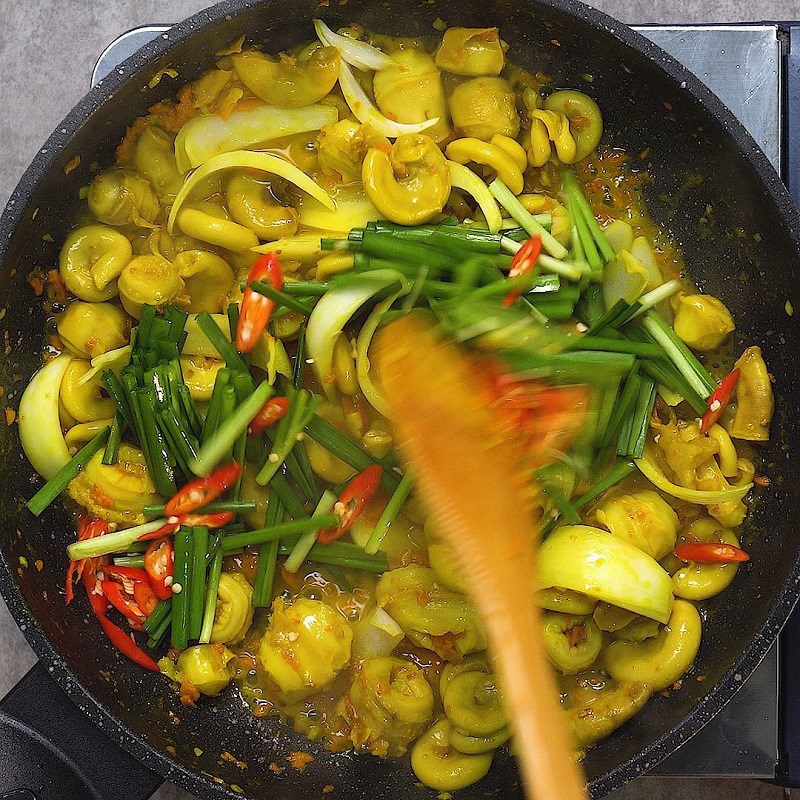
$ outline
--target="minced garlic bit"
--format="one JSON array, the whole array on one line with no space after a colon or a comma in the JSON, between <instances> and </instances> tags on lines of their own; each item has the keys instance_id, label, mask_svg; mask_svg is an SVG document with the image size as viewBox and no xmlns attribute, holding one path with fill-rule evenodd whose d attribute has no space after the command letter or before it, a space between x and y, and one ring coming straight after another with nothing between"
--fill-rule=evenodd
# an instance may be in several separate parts
<instances>
[{"instance_id":1,"label":"minced garlic bit","mask_svg":"<svg viewBox=\"0 0 800 800\"><path fill-rule=\"evenodd\" d=\"M181 584L179 583L173 583L171 587L173 594L178 594L182 592L183 588Z\"/></svg>"}]
</instances>

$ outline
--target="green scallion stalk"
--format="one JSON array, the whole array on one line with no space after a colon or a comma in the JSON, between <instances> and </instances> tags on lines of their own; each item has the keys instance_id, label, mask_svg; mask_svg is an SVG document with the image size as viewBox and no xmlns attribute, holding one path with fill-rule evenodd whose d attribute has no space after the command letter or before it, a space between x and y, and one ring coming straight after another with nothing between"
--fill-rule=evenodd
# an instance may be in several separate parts
<instances>
[{"instance_id":1,"label":"green scallion stalk","mask_svg":"<svg viewBox=\"0 0 800 800\"><path fill-rule=\"evenodd\" d=\"M631 371L627 378L624 386L607 424L601 433L599 444L602 448L609 447L618 438L620 430L624 422L630 415L634 406L640 385L640 379L636 371Z\"/></svg>"},{"instance_id":2,"label":"green scallion stalk","mask_svg":"<svg viewBox=\"0 0 800 800\"><path fill-rule=\"evenodd\" d=\"M233 384L236 395L237 402L241 404L252 394L253 388L252 380L249 375L241 373L234 373L233 378ZM233 459L241 466L245 464L247 441L247 432L245 429L235 441L232 452ZM241 473L235 482L231 496L234 501L241 500L243 473ZM232 307L239 308L232 303Z\"/></svg>"},{"instance_id":3,"label":"green scallion stalk","mask_svg":"<svg viewBox=\"0 0 800 800\"><path fill-rule=\"evenodd\" d=\"M384 468L381 484L387 491L394 492L399 484L401 478L394 470L392 464L385 459L375 459L351 439L318 415L314 415L305 427L305 432L313 439L332 454L360 472L374 464L381 464Z\"/></svg>"},{"instance_id":4,"label":"green scallion stalk","mask_svg":"<svg viewBox=\"0 0 800 800\"><path fill-rule=\"evenodd\" d=\"M189 639L198 639L201 632L203 617L206 582L206 560L208 545L208 529L203 526L194 527L191 536L192 564L189 585L187 635Z\"/></svg>"},{"instance_id":5,"label":"green scallion stalk","mask_svg":"<svg viewBox=\"0 0 800 800\"><path fill-rule=\"evenodd\" d=\"M202 423L197 412L197 409L188 387L182 383L178 388L178 396L181 407L192 432L197 440L201 439Z\"/></svg>"},{"instance_id":6,"label":"green scallion stalk","mask_svg":"<svg viewBox=\"0 0 800 800\"><path fill-rule=\"evenodd\" d=\"M618 400L622 375L616 380L600 390L600 397L597 402L595 438L599 445L603 435L609 424Z\"/></svg>"},{"instance_id":7,"label":"green scallion stalk","mask_svg":"<svg viewBox=\"0 0 800 800\"><path fill-rule=\"evenodd\" d=\"M197 457L190 462L189 467L195 475L206 477L222 461L226 454L230 452L236 439L247 430L249 424L264 404L273 393L272 387L265 381L256 387L253 393L227 418L222 421L215 433L204 442L198 452Z\"/></svg>"},{"instance_id":8,"label":"green scallion stalk","mask_svg":"<svg viewBox=\"0 0 800 800\"><path fill-rule=\"evenodd\" d=\"M172 604L172 597L162 600L160 600L151 614L147 618L143 624L145 631L151 634L160 626L164 619L170 616Z\"/></svg>"},{"instance_id":9,"label":"green scallion stalk","mask_svg":"<svg viewBox=\"0 0 800 800\"><path fill-rule=\"evenodd\" d=\"M117 553L127 553L132 545L143 535L153 532L167 523L165 517L130 528L111 532L95 538L74 542L67 546L68 557L74 561L87 558Z\"/></svg>"},{"instance_id":10,"label":"green scallion stalk","mask_svg":"<svg viewBox=\"0 0 800 800\"><path fill-rule=\"evenodd\" d=\"M284 565L285 569L291 573L295 573L301 566L316 540L319 529L312 529L303 534L293 547ZM336 502L336 495L330 491L325 491L319 501L312 514L311 520L328 515Z\"/></svg>"},{"instance_id":11,"label":"green scallion stalk","mask_svg":"<svg viewBox=\"0 0 800 800\"><path fill-rule=\"evenodd\" d=\"M101 375L101 382L111 398L114 400L118 413L122 414L124 420L130 428L134 429L133 419L125 390L119 378L110 370L105 370Z\"/></svg>"},{"instance_id":12,"label":"green scallion stalk","mask_svg":"<svg viewBox=\"0 0 800 800\"><path fill-rule=\"evenodd\" d=\"M388 562L386 556L383 552L379 552L374 555L368 555L360 548L353 544L342 542L334 542L329 544L316 543L308 553L306 560L317 563L338 566L355 570L379 573L385 572L388 568ZM287 545L281 544L279 548L279 555L289 555L292 549Z\"/></svg>"},{"instance_id":13,"label":"green scallion stalk","mask_svg":"<svg viewBox=\"0 0 800 800\"><path fill-rule=\"evenodd\" d=\"M293 539L310 531L318 532L320 530L337 526L339 521L338 517L332 514L323 514L316 517L298 520L252 531L247 531L226 536L222 543L221 548L223 552L228 552L265 543L265 542L284 539Z\"/></svg>"},{"instance_id":14,"label":"green scallion stalk","mask_svg":"<svg viewBox=\"0 0 800 800\"><path fill-rule=\"evenodd\" d=\"M564 186L565 192L575 206L575 211L579 212L589 229L591 235L604 262L608 262L615 258L615 253L596 220L587 200L580 189L573 173L568 172L564 174Z\"/></svg>"},{"instance_id":15,"label":"green scallion stalk","mask_svg":"<svg viewBox=\"0 0 800 800\"><path fill-rule=\"evenodd\" d=\"M116 556L112 559L115 566L122 566L136 568L144 568L144 555L129 555L125 556Z\"/></svg>"},{"instance_id":16,"label":"green scallion stalk","mask_svg":"<svg viewBox=\"0 0 800 800\"><path fill-rule=\"evenodd\" d=\"M295 361L292 372L292 384L295 389L301 389L306 360L306 336L307 326L305 322L301 326L298 335L296 349Z\"/></svg>"},{"instance_id":17,"label":"green scallion stalk","mask_svg":"<svg viewBox=\"0 0 800 800\"><path fill-rule=\"evenodd\" d=\"M248 372L248 366L233 344L224 334L208 312L200 312L196 318L197 324L226 363L229 368L242 372Z\"/></svg>"},{"instance_id":18,"label":"green scallion stalk","mask_svg":"<svg viewBox=\"0 0 800 800\"><path fill-rule=\"evenodd\" d=\"M567 350L585 350L626 353L648 358L656 358L662 355L662 350L657 345L620 339L614 339L587 335L576 339L568 346Z\"/></svg>"},{"instance_id":19,"label":"green scallion stalk","mask_svg":"<svg viewBox=\"0 0 800 800\"><path fill-rule=\"evenodd\" d=\"M171 624L172 617L171 608L170 611L161 622L154 632L152 633L147 641L147 647L151 649L157 648L165 635L167 630Z\"/></svg>"},{"instance_id":20,"label":"green scallion stalk","mask_svg":"<svg viewBox=\"0 0 800 800\"><path fill-rule=\"evenodd\" d=\"M400 238L387 231L382 232L365 230L363 236L361 244L356 248L372 257L382 258L414 264L418 266L425 265L432 269L449 272L453 265L453 256L438 249L425 244ZM465 257L470 253L464 248L463 253Z\"/></svg>"},{"instance_id":21,"label":"green scallion stalk","mask_svg":"<svg viewBox=\"0 0 800 800\"><path fill-rule=\"evenodd\" d=\"M159 494L165 497L170 497L176 492L174 473L172 469L176 462L173 454L167 446L163 436L157 425L155 410L155 399L143 388L138 388L132 393L137 410L137 420L141 422L142 432L150 458L147 464L150 475Z\"/></svg>"},{"instance_id":22,"label":"green scallion stalk","mask_svg":"<svg viewBox=\"0 0 800 800\"><path fill-rule=\"evenodd\" d=\"M655 380L658 384L679 395L689 404L698 415L702 415L707 409L707 403L686 381L682 375L667 361L643 360L640 365L643 372Z\"/></svg>"},{"instance_id":23,"label":"green scallion stalk","mask_svg":"<svg viewBox=\"0 0 800 800\"><path fill-rule=\"evenodd\" d=\"M275 540L260 545L258 556L258 563L253 584L253 606L258 607L269 607L271 603L279 541ZM264 527L268 528L280 524L284 514L284 507L278 498L273 496L269 499L264 521Z\"/></svg>"},{"instance_id":24,"label":"green scallion stalk","mask_svg":"<svg viewBox=\"0 0 800 800\"><path fill-rule=\"evenodd\" d=\"M119 448L121 443L123 420L121 413L118 411L114 416L107 441L106 442L102 462L105 465L112 465L117 464Z\"/></svg>"},{"instance_id":25,"label":"green scallion stalk","mask_svg":"<svg viewBox=\"0 0 800 800\"><path fill-rule=\"evenodd\" d=\"M216 551L209 566L206 584L206 591L203 609L203 619L198 642L205 644L210 643L216 610L218 591L223 561L223 554L221 546Z\"/></svg>"},{"instance_id":26,"label":"green scallion stalk","mask_svg":"<svg viewBox=\"0 0 800 800\"><path fill-rule=\"evenodd\" d=\"M585 506L611 488L619 483L636 469L635 464L631 461L618 461L610 471L610 472L596 483L585 493L573 502L574 507L579 509Z\"/></svg>"},{"instance_id":27,"label":"green scallion stalk","mask_svg":"<svg viewBox=\"0 0 800 800\"><path fill-rule=\"evenodd\" d=\"M282 306L302 314L308 317L313 309L313 304L301 302L291 295L276 289L266 282L260 281L255 281L250 284L250 288L254 291L272 300L278 306Z\"/></svg>"},{"instance_id":28,"label":"green scallion stalk","mask_svg":"<svg viewBox=\"0 0 800 800\"><path fill-rule=\"evenodd\" d=\"M412 488L412 482L410 472L406 471L403 475L399 484L383 511L364 548L365 552L370 555L377 553L394 520L397 516L408 498Z\"/></svg>"},{"instance_id":29,"label":"green scallion stalk","mask_svg":"<svg viewBox=\"0 0 800 800\"><path fill-rule=\"evenodd\" d=\"M302 441L298 441L294 446L292 451L287 458L287 466L301 490L305 495L307 499L316 502L320 496L320 491L305 448ZM296 465L294 470L291 468Z\"/></svg>"},{"instance_id":30,"label":"green scallion stalk","mask_svg":"<svg viewBox=\"0 0 800 800\"><path fill-rule=\"evenodd\" d=\"M587 271L589 267L585 262L570 262L554 258L545 254L541 254L537 260L537 264L541 269L564 277L572 281L578 281Z\"/></svg>"},{"instance_id":31,"label":"green scallion stalk","mask_svg":"<svg viewBox=\"0 0 800 800\"><path fill-rule=\"evenodd\" d=\"M211 398L206 413L202 429L201 442L207 441L215 432L220 422L220 414L222 399L226 388L230 382L232 373L230 369L224 368L217 371Z\"/></svg>"},{"instance_id":32,"label":"green scallion stalk","mask_svg":"<svg viewBox=\"0 0 800 800\"><path fill-rule=\"evenodd\" d=\"M559 512L560 516L565 520L571 524L581 524L581 518L575 507L569 500L561 489L554 485L542 485L542 491L548 497Z\"/></svg>"},{"instance_id":33,"label":"green scallion stalk","mask_svg":"<svg viewBox=\"0 0 800 800\"><path fill-rule=\"evenodd\" d=\"M273 445L265 463L256 476L256 482L261 485L266 485L282 466L296 444L300 435L321 404L322 398L318 396L312 396L304 390L298 390L292 395L290 400L289 411L280 422L277 429Z\"/></svg>"},{"instance_id":34,"label":"green scallion stalk","mask_svg":"<svg viewBox=\"0 0 800 800\"><path fill-rule=\"evenodd\" d=\"M185 649L188 643L189 635L188 628L189 622L190 584L193 562L193 554L191 544L192 528L181 528L174 536L174 563L173 572L174 578L172 586L173 595L171 633L171 646L176 649Z\"/></svg>"},{"instance_id":35,"label":"green scallion stalk","mask_svg":"<svg viewBox=\"0 0 800 800\"><path fill-rule=\"evenodd\" d=\"M656 397L656 385L654 381L648 378L644 378L641 383L626 454L634 459L642 457L646 442L652 412Z\"/></svg>"},{"instance_id":36,"label":"green scallion stalk","mask_svg":"<svg viewBox=\"0 0 800 800\"><path fill-rule=\"evenodd\" d=\"M197 513L208 514L229 511L240 513L254 510L256 506L255 501L214 501L198 509ZM163 516L165 512L163 504L150 504L143 507L143 514L148 517L156 517Z\"/></svg>"},{"instance_id":37,"label":"green scallion stalk","mask_svg":"<svg viewBox=\"0 0 800 800\"><path fill-rule=\"evenodd\" d=\"M606 311L587 333L588 336L608 335L608 331L616 330L628 316L631 305L624 300L620 299L611 308Z\"/></svg>"},{"instance_id":38,"label":"green scallion stalk","mask_svg":"<svg viewBox=\"0 0 800 800\"><path fill-rule=\"evenodd\" d=\"M675 294L681 289L681 282L676 279L667 282L644 294L634 303L630 313L624 320L625 323L630 322Z\"/></svg>"},{"instance_id":39,"label":"green scallion stalk","mask_svg":"<svg viewBox=\"0 0 800 800\"><path fill-rule=\"evenodd\" d=\"M573 230L591 270L595 271L602 270L603 264L603 259L593 239L590 229L572 196L567 191L565 199L568 211L573 222Z\"/></svg>"},{"instance_id":40,"label":"green scallion stalk","mask_svg":"<svg viewBox=\"0 0 800 800\"><path fill-rule=\"evenodd\" d=\"M534 216L527 211L500 178L496 178L489 186L490 191L495 198L526 231L531 236L537 236L541 238L543 248L552 256L557 259L562 260L567 257L568 251L536 220Z\"/></svg>"},{"instance_id":41,"label":"green scallion stalk","mask_svg":"<svg viewBox=\"0 0 800 800\"><path fill-rule=\"evenodd\" d=\"M656 310L651 308L644 316L643 325L648 334L660 345L669 359L696 393L705 400L717 385L707 371L685 344L675 333L671 327Z\"/></svg>"},{"instance_id":42,"label":"green scallion stalk","mask_svg":"<svg viewBox=\"0 0 800 800\"><path fill-rule=\"evenodd\" d=\"M110 433L110 426L99 433L85 445L50 479L42 487L26 504L27 508L37 517L66 489L68 485L99 450L105 445Z\"/></svg>"},{"instance_id":43,"label":"green scallion stalk","mask_svg":"<svg viewBox=\"0 0 800 800\"><path fill-rule=\"evenodd\" d=\"M276 496L289 516L291 520L307 519L309 515L299 498L295 494L292 488L283 472L279 471L272 478L269 483L270 492Z\"/></svg>"},{"instance_id":44,"label":"green scallion stalk","mask_svg":"<svg viewBox=\"0 0 800 800\"><path fill-rule=\"evenodd\" d=\"M287 280L284 284L283 291L286 295L301 297L317 297L325 294L329 290L330 286L328 282L308 281L291 281Z\"/></svg>"}]
</instances>

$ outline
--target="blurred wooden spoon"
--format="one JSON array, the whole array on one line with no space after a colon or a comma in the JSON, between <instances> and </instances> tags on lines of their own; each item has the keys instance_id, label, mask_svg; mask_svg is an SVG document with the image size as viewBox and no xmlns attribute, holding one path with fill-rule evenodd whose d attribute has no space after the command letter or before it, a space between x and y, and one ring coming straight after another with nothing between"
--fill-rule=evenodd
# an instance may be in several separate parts
<instances>
[{"instance_id":1,"label":"blurred wooden spoon","mask_svg":"<svg viewBox=\"0 0 800 800\"><path fill-rule=\"evenodd\" d=\"M472 363L454 344L444 341L422 317L411 315L392 322L382 330L376 343L376 360L402 450L411 463L422 499L460 561L469 580L471 597L481 616L502 686L528 798L539 800L582 800L587 797L584 778L575 758L558 699L555 680L545 654L535 589L537 585L535 557L538 529L521 489L518 455L492 413Z\"/></svg>"}]
</instances>

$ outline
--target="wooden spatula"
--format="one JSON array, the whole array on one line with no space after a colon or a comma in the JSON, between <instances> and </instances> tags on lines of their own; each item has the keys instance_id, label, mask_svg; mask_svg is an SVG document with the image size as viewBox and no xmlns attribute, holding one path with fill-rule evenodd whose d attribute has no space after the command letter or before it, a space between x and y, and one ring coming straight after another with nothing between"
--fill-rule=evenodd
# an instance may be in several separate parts
<instances>
[{"instance_id":1,"label":"wooden spatula","mask_svg":"<svg viewBox=\"0 0 800 800\"><path fill-rule=\"evenodd\" d=\"M587 797L584 778L574 756L560 709L555 681L544 651L535 588L537 584L535 558L538 530L521 489L518 454L490 411L471 362L455 345L444 341L422 317L408 316L394 321L382 330L376 345L376 359L400 445L412 467L422 499L463 566L469 582L470 595L483 620L496 669L500 677L527 794L533 800L582 800Z\"/></svg>"}]
</instances>

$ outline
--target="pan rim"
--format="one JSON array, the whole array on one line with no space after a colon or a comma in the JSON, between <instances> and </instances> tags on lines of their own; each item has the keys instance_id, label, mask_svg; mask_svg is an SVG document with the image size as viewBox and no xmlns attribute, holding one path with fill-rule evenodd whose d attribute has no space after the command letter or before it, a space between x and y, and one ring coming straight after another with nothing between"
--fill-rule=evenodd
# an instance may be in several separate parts
<instances>
[{"instance_id":1,"label":"pan rim","mask_svg":"<svg viewBox=\"0 0 800 800\"><path fill-rule=\"evenodd\" d=\"M0 218L0 262L41 178L51 169L57 157L95 110L129 82L135 81L151 62L168 52L173 46L230 17L260 5L268 5L269 0L224 0L178 23L154 39L123 62L80 100L43 144L15 187ZM758 145L731 111L690 71L649 40L625 24L577 0L534 0L537 5L553 8L583 21L601 36L611 36L638 55L651 60L722 126L738 153L756 173L778 214L778 219L800 258L800 216L776 171ZM206 797L242 798L241 794L216 784L155 748L119 721L80 681L62 659L58 651L26 603L4 552L0 550L0 590L19 628L47 670L86 715L125 750L164 777ZM761 628L725 675L681 722L632 758L590 781L592 795L604 795L655 766L691 738L727 704L769 651L795 605L800 591L800 553L796 555L788 576Z\"/></svg>"}]
</instances>

